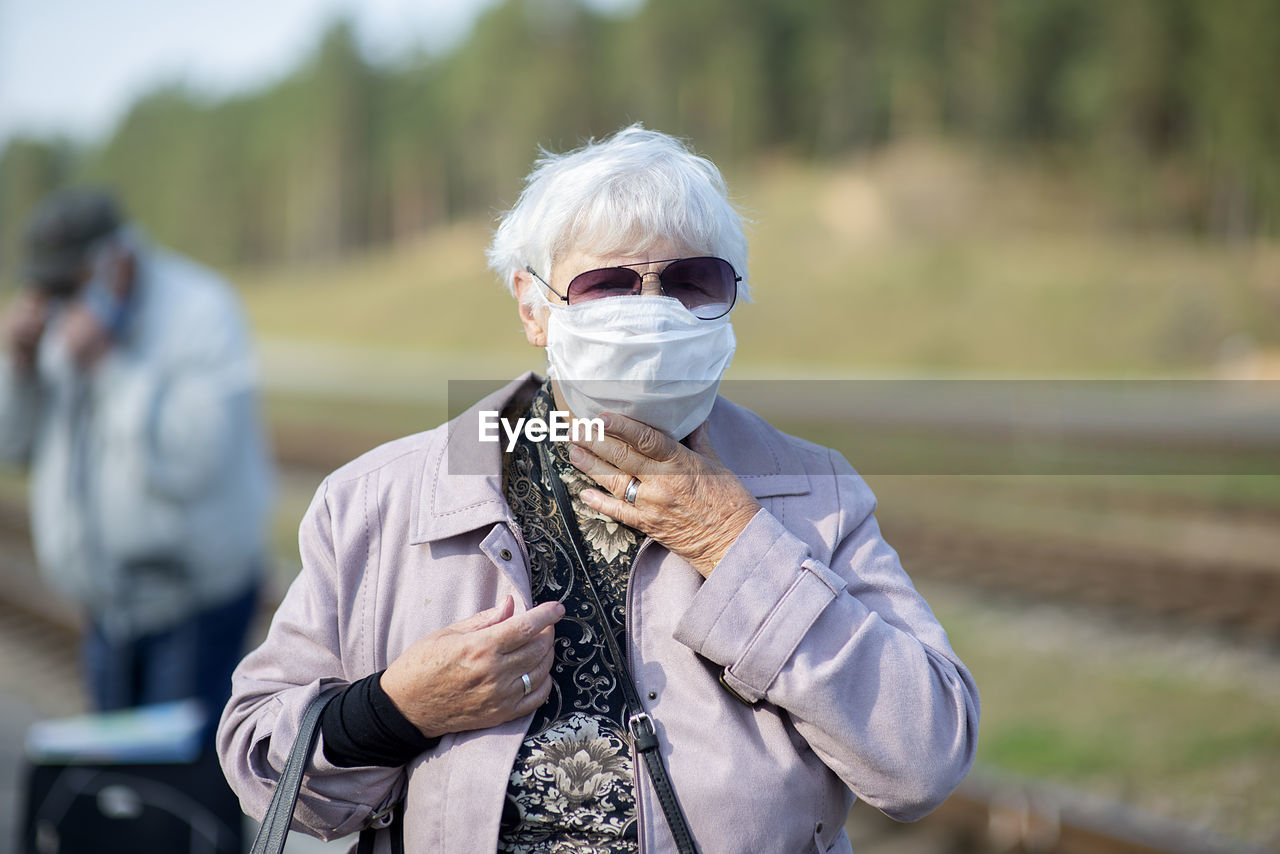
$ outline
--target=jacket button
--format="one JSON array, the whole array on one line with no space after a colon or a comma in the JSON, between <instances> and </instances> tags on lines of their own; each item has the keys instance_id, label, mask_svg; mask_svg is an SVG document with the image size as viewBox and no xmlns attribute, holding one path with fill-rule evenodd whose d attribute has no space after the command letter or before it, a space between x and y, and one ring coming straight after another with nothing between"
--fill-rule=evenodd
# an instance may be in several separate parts
<instances>
[{"instance_id":1,"label":"jacket button","mask_svg":"<svg viewBox=\"0 0 1280 854\"><path fill-rule=\"evenodd\" d=\"M500 550L499 555L503 561L508 561L512 559L512 553L508 548L504 548Z\"/></svg>"},{"instance_id":2,"label":"jacket button","mask_svg":"<svg viewBox=\"0 0 1280 854\"><path fill-rule=\"evenodd\" d=\"M823 822L820 821L816 823L815 833L821 833L824 826Z\"/></svg>"},{"instance_id":3,"label":"jacket button","mask_svg":"<svg viewBox=\"0 0 1280 854\"><path fill-rule=\"evenodd\" d=\"M647 696L649 700L654 700L658 697L657 696L656 692L652 691L650 691Z\"/></svg>"}]
</instances>

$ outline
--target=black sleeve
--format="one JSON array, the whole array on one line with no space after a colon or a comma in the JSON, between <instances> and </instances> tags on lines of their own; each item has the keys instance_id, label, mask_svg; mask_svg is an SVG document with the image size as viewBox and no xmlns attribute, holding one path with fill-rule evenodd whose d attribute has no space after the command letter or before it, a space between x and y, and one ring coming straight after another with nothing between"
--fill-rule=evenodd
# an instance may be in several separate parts
<instances>
[{"instance_id":1,"label":"black sleeve","mask_svg":"<svg viewBox=\"0 0 1280 854\"><path fill-rule=\"evenodd\" d=\"M380 685L381 671L353 683L328 702L323 711L320 724L326 760L339 767L379 766L393 767L402 765L436 745L440 739L426 737L399 711Z\"/></svg>"}]
</instances>

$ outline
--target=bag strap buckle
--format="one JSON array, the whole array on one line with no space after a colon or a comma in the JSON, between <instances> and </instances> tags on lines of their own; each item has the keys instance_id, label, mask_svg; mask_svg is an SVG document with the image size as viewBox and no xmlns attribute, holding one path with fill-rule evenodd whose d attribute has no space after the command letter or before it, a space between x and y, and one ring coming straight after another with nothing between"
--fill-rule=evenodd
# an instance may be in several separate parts
<instances>
[{"instance_id":1,"label":"bag strap buckle","mask_svg":"<svg viewBox=\"0 0 1280 854\"><path fill-rule=\"evenodd\" d=\"M628 728L633 738L637 750L644 752L654 749L658 746L658 742L655 729L651 718L645 711L629 716L628 723Z\"/></svg>"}]
</instances>

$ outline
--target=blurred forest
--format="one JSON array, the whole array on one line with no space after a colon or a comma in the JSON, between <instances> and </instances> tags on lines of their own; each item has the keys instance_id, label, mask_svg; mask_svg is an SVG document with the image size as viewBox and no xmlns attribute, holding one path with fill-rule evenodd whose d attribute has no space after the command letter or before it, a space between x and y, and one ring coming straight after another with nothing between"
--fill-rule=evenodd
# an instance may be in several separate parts
<instances>
[{"instance_id":1,"label":"blurred forest","mask_svg":"<svg viewBox=\"0 0 1280 854\"><path fill-rule=\"evenodd\" d=\"M1050 0L650 0L626 15L598 13L571 0L508 0L481 17L469 39L444 56L416 55L386 67L362 58L351 25L337 21L305 64L266 89L216 100L174 85L139 99L109 138L87 147L51 139L12 138L0 156L0 267L11 269L22 223L34 200L63 183L92 181L113 185L152 234L210 262L235 265L326 260L393 243L467 216L489 214L511 202L536 142L560 151L634 121L682 135L730 171L779 155L818 162L918 138L957 140L993 159L1031 160L1082 179L1102 198L1109 223L1122 229L1171 231L1237 241L1280 235L1280 97L1280 4L1269 0L1128 0L1122 3Z\"/></svg>"}]
</instances>

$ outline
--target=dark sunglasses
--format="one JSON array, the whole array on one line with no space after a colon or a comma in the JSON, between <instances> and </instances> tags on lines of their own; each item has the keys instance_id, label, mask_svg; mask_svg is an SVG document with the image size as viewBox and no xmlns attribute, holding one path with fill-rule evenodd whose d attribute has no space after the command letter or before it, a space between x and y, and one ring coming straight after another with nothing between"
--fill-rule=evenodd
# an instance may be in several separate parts
<instances>
[{"instance_id":1,"label":"dark sunglasses","mask_svg":"<svg viewBox=\"0 0 1280 854\"><path fill-rule=\"evenodd\" d=\"M654 261L589 270L574 277L569 284L567 294L561 294L528 265L525 269L561 300L570 306L610 297L642 294L643 276L631 267L667 263L666 267L657 274L663 295L679 300L698 319L716 319L728 313L736 301L737 285L741 280L728 261L717 257L702 256Z\"/></svg>"}]
</instances>

